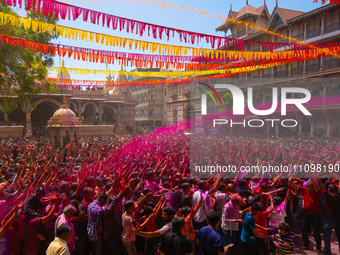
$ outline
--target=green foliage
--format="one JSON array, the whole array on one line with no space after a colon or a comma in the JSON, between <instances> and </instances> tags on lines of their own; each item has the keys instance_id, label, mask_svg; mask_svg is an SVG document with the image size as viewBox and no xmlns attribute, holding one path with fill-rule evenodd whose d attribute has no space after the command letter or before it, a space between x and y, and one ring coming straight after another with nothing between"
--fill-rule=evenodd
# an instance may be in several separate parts
<instances>
[{"instance_id":1,"label":"green foliage","mask_svg":"<svg viewBox=\"0 0 340 255\"><path fill-rule=\"evenodd\" d=\"M49 53L47 54L34 52L32 51L6 44L0 44L0 88L2 97L3 111L9 113L17 108L17 103L27 104L34 108L35 106L32 100L40 93L44 91L53 93L56 89L56 85L43 80L48 76L47 67L53 65L53 55ZM52 39L56 39L58 37L53 32L51 36L48 32L44 33L34 32L31 30L26 30L10 24L0 25L0 34L28 39L42 43L49 43ZM57 19L46 17L37 13L27 12L27 17L34 19L56 24ZM16 14L13 10L0 2L0 11L12 14ZM36 87L36 84L42 84L42 87Z\"/></svg>"},{"instance_id":2,"label":"green foliage","mask_svg":"<svg viewBox=\"0 0 340 255\"><path fill-rule=\"evenodd\" d=\"M218 111L223 111L232 110L233 108L233 97L231 92L229 90L228 93L227 91L223 97L222 96L223 100L223 105L221 109ZM247 104L247 100L244 101L244 105L246 108Z\"/></svg>"}]
</instances>

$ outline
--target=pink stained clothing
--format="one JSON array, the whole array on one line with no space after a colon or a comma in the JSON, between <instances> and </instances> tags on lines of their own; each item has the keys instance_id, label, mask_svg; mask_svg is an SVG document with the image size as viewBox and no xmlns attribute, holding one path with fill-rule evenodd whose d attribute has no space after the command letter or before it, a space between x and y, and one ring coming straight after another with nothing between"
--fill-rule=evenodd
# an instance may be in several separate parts
<instances>
[{"instance_id":1,"label":"pink stained clothing","mask_svg":"<svg viewBox=\"0 0 340 255\"><path fill-rule=\"evenodd\" d=\"M70 227L72 233L70 239L67 244L68 248L69 248L69 252L72 253L74 250L75 252L75 233L73 223L66 217L64 213L57 218L57 219L55 223L55 233L57 229L57 228L62 225L66 225Z\"/></svg>"},{"instance_id":2,"label":"pink stained clothing","mask_svg":"<svg viewBox=\"0 0 340 255\"><path fill-rule=\"evenodd\" d=\"M155 181L151 182L148 179L145 184L145 188L149 188L151 192L153 192L163 189L163 187L162 186L157 184Z\"/></svg>"},{"instance_id":3,"label":"pink stained clothing","mask_svg":"<svg viewBox=\"0 0 340 255\"><path fill-rule=\"evenodd\" d=\"M286 205L287 207L286 201L283 201L280 205L274 206L274 210L268 215L269 219L269 226L277 228L279 228L280 223L285 222L284 220L287 215L286 212ZM267 211L271 209L268 206Z\"/></svg>"},{"instance_id":4,"label":"pink stained clothing","mask_svg":"<svg viewBox=\"0 0 340 255\"><path fill-rule=\"evenodd\" d=\"M132 223L133 219L131 215L130 215L125 212L123 215L122 223L123 227L122 240L124 242L135 242L136 238L135 234L133 232Z\"/></svg>"},{"instance_id":5,"label":"pink stained clothing","mask_svg":"<svg viewBox=\"0 0 340 255\"><path fill-rule=\"evenodd\" d=\"M42 219L43 218L39 217L38 218L30 219L26 224L26 237L24 240L22 247L22 252L23 254L32 253L38 253L40 248L40 243L41 241L36 237L39 233L39 226L42 225Z\"/></svg>"},{"instance_id":6,"label":"pink stained clothing","mask_svg":"<svg viewBox=\"0 0 340 255\"><path fill-rule=\"evenodd\" d=\"M190 215L186 217L185 220L184 227L183 225L182 235L186 236L192 241L196 240L195 239L195 235L196 237L195 231L193 227L192 221L190 217Z\"/></svg>"},{"instance_id":7,"label":"pink stained clothing","mask_svg":"<svg viewBox=\"0 0 340 255\"><path fill-rule=\"evenodd\" d=\"M233 206L232 202L230 200L223 208L222 213L222 217L221 228L225 230L238 231L239 231L239 222L237 221L239 218L239 207L237 206Z\"/></svg>"}]
</instances>

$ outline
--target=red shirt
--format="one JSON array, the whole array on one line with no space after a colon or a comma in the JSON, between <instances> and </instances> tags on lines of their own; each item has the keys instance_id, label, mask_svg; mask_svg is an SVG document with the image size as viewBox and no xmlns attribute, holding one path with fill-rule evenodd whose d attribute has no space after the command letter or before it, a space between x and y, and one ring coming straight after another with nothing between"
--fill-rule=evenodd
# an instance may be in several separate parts
<instances>
[{"instance_id":1,"label":"red shirt","mask_svg":"<svg viewBox=\"0 0 340 255\"><path fill-rule=\"evenodd\" d=\"M255 223L260 226L266 228L267 228L267 219L268 213L267 211L263 211L261 214L253 218L255 218ZM261 229L257 229L258 232L266 235L267 233L267 231Z\"/></svg>"},{"instance_id":2,"label":"red shirt","mask_svg":"<svg viewBox=\"0 0 340 255\"><path fill-rule=\"evenodd\" d=\"M299 191L302 193L304 201L304 210L307 212L311 213L315 213L320 211L321 196L321 192L319 191L314 191L311 193L308 192L308 188L304 187L299 187Z\"/></svg>"},{"instance_id":3,"label":"red shirt","mask_svg":"<svg viewBox=\"0 0 340 255\"><path fill-rule=\"evenodd\" d=\"M146 231L149 232L153 232L157 231L157 227L154 221L155 220L150 220L146 225Z\"/></svg>"}]
</instances>

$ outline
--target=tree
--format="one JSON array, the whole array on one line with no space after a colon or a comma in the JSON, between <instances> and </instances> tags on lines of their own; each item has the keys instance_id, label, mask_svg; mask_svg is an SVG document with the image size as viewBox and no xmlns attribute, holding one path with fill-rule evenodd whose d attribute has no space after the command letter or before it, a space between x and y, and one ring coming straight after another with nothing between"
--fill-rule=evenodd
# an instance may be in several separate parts
<instances>
[{"instance_id":1,"label":"tree","mask_svg":"<svg viewBox=\"0 0 340 255\"><path fill-rule=\"evenodd\" d=\"M3 111L9 113L17 108L17 102L30 105L34 108L35 106L33 100L38 94L44 91L54 92L56 88L55 85L44 80L48 76L47 67L52 66L54 62L52 54L48 53L47 54L34 52L32 51L6 44L0 44L0 88L2 96ZM48 32L44 33L34 32L30 30L24 30L23 28L9 24L0 25L0 34L23 38L45 44L58 37L54 32L50 35ZM47 17L37 13L27 12L27 17L34 19L56 24L57 19ZM16 14L12 9L4 5L0 1L0 11L12 14ZM42 87L37 87L36 84L42 84Z\"/></svg>"},{"instance_id":2,"label":"tree","mask_svg":"<svg viewBox=\"0 0 340 255\"><path fill-rule=\"evenodd\" d=\"M223 111L232 110L233 108L233 97L231 92L229 90L228 93L227 91L223 97L222 96L223 100L223 103L222 108L218 111ZM247 100L244 101L244 105L246 108L247 104Z\"/></svg>"}]
</instances>

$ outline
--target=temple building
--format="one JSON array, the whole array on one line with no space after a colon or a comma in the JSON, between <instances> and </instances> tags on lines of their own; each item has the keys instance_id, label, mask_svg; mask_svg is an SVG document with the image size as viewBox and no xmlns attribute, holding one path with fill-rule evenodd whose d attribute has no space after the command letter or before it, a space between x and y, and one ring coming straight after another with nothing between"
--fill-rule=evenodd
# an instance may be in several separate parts
<instances>
[{"instance_id":1,"label":"temple building","mask_svg":"<svg viewBox=\"0 0 340 255\"><path fill-rule=\"evenodd\" d=\"M136 126L157 125L166 124L166 119L164 122L164 116L166 112L164 108L164 104L166 95L164 95L166 86L158 85L152 85L148 86L132 86L132 94L138 103L135 108L135 120ZM132 71L139 72L157 72L162 71L158 68L137 68ZM133 80L136 81L149 81L163 79L159 77L134 77Z\"/></svg>"},{"instance_id":2,"label":"temple building","mask_svg":"<svg viewBox=\"0 0 340 255\"><path fill-rule=\"evenodd\" d=\"M116 87L77 89L58 87L56 93L44 92L39 94L34 101L36 106L34 110L29 106L22 105L18 101L18 106L16 110L10 113L6 113L0 114L0 122L4 122L2 126L21 126L21 128L12 128L7 130L16 130L14 135L13 131L5 131L6 127L1 127L0 136L5 137L11 134L14 136L21 135L25 125L27 132L27 136L32 136L33 131L38 132L46 131L47 123L56 111L61 108L64 99L67 107L74 112L82 125L91 125L95 126L102 125L113 125L118 130L132 129L135 124L135 107L137 104L136 100L132 97L131 86ZM56 77L50 73L47 78L71 79L70 73L58 73ZM124 74L117 76L117 80L124 81L128 81ZM100 131L93 133L93 135L100 135ZM112 80L112 77L108 77L107 80Z\"/></svg>"},{"instance_id":3,"label":"temple building","mask_svg":"<svg viewBox=\"0 0 340 255\"><path fill-rule=\"evenodd\" d=\"M273 127L267 126L259 132L270 135L299 134L314 136L340 137L340 105L335 98L339 98L340 88L340 59L335 56L321 56L315 59L276 66L234 76L230 78L206 81L207 85L222 84L232 84L240 88L246 97L248 87L252 87L254 105L257 106L272 103L272 88L277 87L279 92L281 87L299 87L311 91L313 102L319 101L324 103L305 106L313 116L306 116L298 109L288 111L286 117L275 111L271 116L264 116L260 118L295 119L298 123L298 127L286 129L277 124ZM229 10L228 17L238 20L247 22L256 27L262 28L307 43L328 43L339 41L340 33L340 6L336 4L328 4L308 12L286 9L278 6L270 13L265 3L259 7L250 6L247 1L246 5L238 11ZM201 113L201 92L197 89L201 84L195 83L167 87L167 93L171 94L167 99L168 123L173 124L186 121L190 118L195 118L199 125ZM243 25L226 21L216 28L216 32L222 32L225 37L254 41L255 43L244 45L243 50L250 51L263 51L262 45L257 42L290 43L290 40L269 34L263 31L250 28ZM208 99L208 114L219 110L221 106L215 105L212 99ZM293 50L292 48L280 46L274 51ZM228 90L217 89L218 94L222 97ZM230 131L245 133L245 129L238 128ZM292 93L291 98L296 98L302 95ZM226 49L233 50L232 42Z\"/></svg>"}]
</instances>

